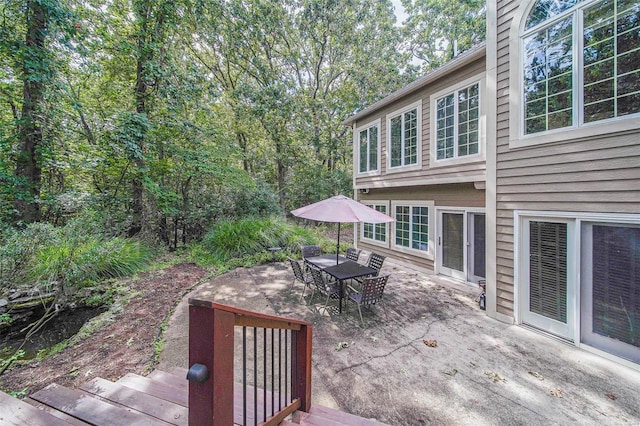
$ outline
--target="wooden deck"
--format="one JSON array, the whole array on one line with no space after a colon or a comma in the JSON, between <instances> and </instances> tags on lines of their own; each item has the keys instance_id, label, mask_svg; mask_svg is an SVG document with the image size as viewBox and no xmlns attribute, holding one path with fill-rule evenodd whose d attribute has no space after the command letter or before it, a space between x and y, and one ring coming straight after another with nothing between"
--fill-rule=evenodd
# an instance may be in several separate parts
<instances>
[{"instance_id":1,"label":"wooden deck","mask_svg":"<svg viewBox=\"0 0 640 426\"><path fill-rule=\"evenodd\" d=\"M186 379L186 369L175 369L169 372L165 372L157 370L145 377L134 374L127 374L115 383L101 378L95 378L76 389L69 389L53 383L22 401L0 392L0 425L53 425L102 425L106 426L127 425L188 425L188 383ZM282 425L354 425L364 426L382 425L380 423L319 406L312 406L310 413L298 412ZM234 391L234 424L243 425L242 387L238 385ZM247 393L247 425L256 424L253 412L253 387ZM259 391L257 405L260 414L264 396L263 391ZM271 394L267 392L267 402L271 400Z\"/></svg>"}]
</instances>

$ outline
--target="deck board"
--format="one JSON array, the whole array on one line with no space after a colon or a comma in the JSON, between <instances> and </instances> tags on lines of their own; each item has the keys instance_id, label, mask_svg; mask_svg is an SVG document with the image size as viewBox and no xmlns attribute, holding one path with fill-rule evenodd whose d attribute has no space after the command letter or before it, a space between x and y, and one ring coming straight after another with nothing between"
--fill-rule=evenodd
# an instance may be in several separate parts
<instances>
[{"instance_id":1,"label":"deck board","mask_svg":"<svg viewBox=\"0 0 640 426\"><path fill-rule=\"evenodd\" d=\"M72 416L92 424L104 426L135 425L147 425L170 424L160 420L133 410L116 406L92 397L84 392L59 386L55 384L51 384L43 389L31 395L31 398L58 410L62 411Z\"/></svg>"},{"instance_id":2,"label":"deck board","mask_svg":"<svg viewBox=\"0 0 640 426\"><path fill-rule=\"evenodd\" d=\"M78 389L69 389L53 383L22 401L0 392L0 425L18 425L22 426L43 425L70 425L81 426L87 424L108 426L127 425L171 425L186 426L188 422L188 383L185 369L175 369L171 372L155 372L146 377L133 374L127 374L115 383L101 378L96 378L84 384ZM264 420L264 404L266 400L268 418L271 414L272 392L260 389L254 395L254 386L246 386L247 401L243 407L243 384L236 383L234 387L234 425L255 424ZM383 424L371 419L367 419L312 404L310 414L298 411L290 422L285 424L298 424L310 426L332 426L336 425L370 426ZM287 404L283 401L279 404L278 393L274 391L273 398L276 412ZM246 408L246 423L242 414ZM254 411L257 406L257 422Z\"/></svg>"},{"instance_id":3,"label":"deck board","mask_svg":"<svg viewBox=\"0 0 640 426\"><path fill-rule=\"evenodd\" d=\"M38 425L49 425L56 426L60 425L69 426L67 422L27 403L2 392L0 392L0 424L5 425L27 426Z\"/></svg>"},{"instance_id":4,"label":"deck board","mask_svg":"<svg viewBox=\"0 0 640 426\"><path fill-rule=\"evenodd\" d=\"M132 373L128 373L116 382L125 386L170 402L186 407L188 406L188 391L180 391L166 384L141 376Z\"/></svg>"},{"instance_id":5,"label":"deck board","mask_svg":"<svg viewBox=\"0 0 640 426\"><path fill-rule=\"evenodd\" d=\"M69 424L73 426L84 426L90 424L81 420L71 416L61 411L55 409L39 402L30 398L26 398L22 401L24 401L36 408L40 410L44 411L50 414L63 420Z\"/></svg>"},{"instance_id":6,"label":"deck board","mask_svg":"<svg viewBox=\"0 0 640 426\"><path fill-rule=\"evenodd\" d=\"M183 391L188 392L189 383L186 378L186 374L181 377L175 374L169 373L159 370L155 370L145 377L150 379L158 381L180 390Z\"/></svg>"},{"instance_id":7,"label":"deck board","mask_svg":"<svg viewBox=\"0 0 640 426\"><path fill-rule=\"evenodd\" d=\"M80 389L105 399L109 401L135 410L175 425L188 425L188 408L156 397L101 378L96 378L81 386Z\"/></svg>"}]
</instances>

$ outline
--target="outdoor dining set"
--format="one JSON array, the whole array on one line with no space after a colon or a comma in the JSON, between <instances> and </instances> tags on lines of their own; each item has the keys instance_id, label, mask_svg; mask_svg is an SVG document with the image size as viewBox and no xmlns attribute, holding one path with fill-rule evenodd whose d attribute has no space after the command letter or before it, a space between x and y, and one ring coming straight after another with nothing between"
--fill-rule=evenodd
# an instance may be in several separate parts
<instances>
[{"instance_id":1,"label":"outdoor dining set","mask_svg":"<svg viewBox=\"0 0 640 426\"><path fill-rule=\"evenodd\" d=\"M338 223L338 235L335 254L323 254L319 246L305 246L301 247L304 264L300 265L296 260L288 258L295 276L290 290L297 280L304 284L301 301L308 286L312 291L310 302L317 293L325 297L324 306L325 313L330 299L338 300L338 311L342 313L344 301L356 303L363 326L362 307L369 307L381 303L385 287L389 278L388 275L379 275L385 256L375 253L370 254L365 265L359 261L361 251L352 247L347 249L343 257L340 253L340 223L359 223L376 224L393 222L394 218L343 195L337 195L292 211L292 215L301 218L321 222Z\"/></svg>"},{"instance_id":2,"label":"outdoor dining set","mask_svg":"<svg viewBox=\"0 0 640 426\"><path fill-rule=\"evenodd\" d=\"M297 281L304 285L300 298L301 302L308 287L311 291L310 304L317 293L325 298L322 309L327 312L330 300L338 300L337 310L340 314L349 302L356 303L363 326L362 308L382 303L384 290L390 275L379 275L380 271L386 257L374 252L370 254L366 263L358 262L361 251L354 248L348 248L344 255L338 254L323 254L319 246L301 246L303 263L288 257L294 276L289 292L292 291Z\"/></svg>"}]
</instances>

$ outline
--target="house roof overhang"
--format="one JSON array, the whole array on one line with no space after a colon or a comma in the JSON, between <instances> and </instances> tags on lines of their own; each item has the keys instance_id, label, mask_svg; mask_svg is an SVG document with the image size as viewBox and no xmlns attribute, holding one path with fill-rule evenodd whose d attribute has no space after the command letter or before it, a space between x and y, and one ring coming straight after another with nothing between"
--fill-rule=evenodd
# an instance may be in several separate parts
<instances>
[{"instance_id":1,"label":"house roof overhang","mask_svg":"<svg viewBox=\"0 0 640 426\"><path fill-rule=\"evenodd\" d=\"M447 75L453 71L481 58L486 55L486 43L484 42L464 52L445 64L431 72L415 80L402 88L360 111L343 121L341 124L349 126L361 118L368 115L385 106L413 92L442 77Z\"/></svg>"}]
</instances>

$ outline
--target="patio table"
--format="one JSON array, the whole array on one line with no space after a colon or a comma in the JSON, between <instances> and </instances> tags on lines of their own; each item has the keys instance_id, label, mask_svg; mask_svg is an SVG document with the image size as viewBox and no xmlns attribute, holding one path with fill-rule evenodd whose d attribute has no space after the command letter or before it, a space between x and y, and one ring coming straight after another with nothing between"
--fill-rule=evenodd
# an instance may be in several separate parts
<instances>
[{"instance_id":1,"label":"patio table","mask_svg":"<svg viewBox=\"0 0 640 426\"><path fill-rule=\"evenodd\" d=\"M323 270L328 267L333 266L337 264L341 264L349 260L345 257L340 255L332 254L328 254L326 255L316 256L304 258L305 262L309 263L319 269Z\"/></svg>"},{"instance_id":2,"label":"patio table","mask_svg":"<svg viewBox=\"0 0 640 426\"><path fill-rule=\"evenodd\" d=\"M351 279L364 276L374 275L379 271L351 260L345 260L344 262L337 265L333 265L325 268L322 270L336 279L340 282L339 312L342 313L342 300L344 297L344 282Z\"/></svg>"}]
</instances>

